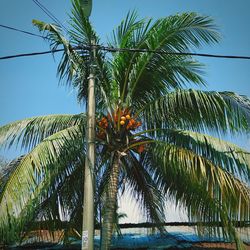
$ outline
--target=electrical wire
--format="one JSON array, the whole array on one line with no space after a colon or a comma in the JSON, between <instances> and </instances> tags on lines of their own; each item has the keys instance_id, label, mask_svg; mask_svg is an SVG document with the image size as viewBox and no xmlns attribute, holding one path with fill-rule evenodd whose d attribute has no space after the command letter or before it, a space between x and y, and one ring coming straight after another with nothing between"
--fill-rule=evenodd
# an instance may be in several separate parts
<instances>
[{"instance_id":1,"label":"electrical wire","mask_svg":"<svg viewBox=\"0 0 250 250\"><path fill-rule=\"evenodd\" d=\"M118 48L95 45L96 49L99 49L110 52L131 52L150 53L164 54L175 55L188 55L192 56L209 57L218 58L237 59L250 59L250 57L248 56L244 56L224 55L209 54L201 53L187 53L173 52L169 52L161 50L150 50L146 49L128 48ZM15 31L34 36L45 39L49 39L47 37L43 36L30 32L12 27L0 24L0 28L1 27ZM25 56L30 53L25 54L9 56L5 56L8 58L2 57L0 59L7 59L15 57ZM85 46L84 49L90 49L90 46ZM39 55L40 51L39 53L35 55ZM55 52L59 52L57 51L52 51ZM40 53L43 54L43 52Z\"/></svg>"},{"instance_id":2,"label":"electrical wire","mask_svg":"<svg viewBox=\"0 0 250 250\"><path fill-rule=\"evenodd\" d=\"M96 45L95 47L101 49L101 50L105 50L109 52L130 52L149 53L163 54L172 55L177 55L190 56L209 57L217 58L232 59L246 59L250 60L250 56L246 56L230 55L224 55L212 54L200 53L182 52L170 52L163 50L152 50L146 49L128 48L119 48L100 46Z\"/></svg>"},{"instance_id":3,"label":"electrical wire","mask_svg":"<svg viewBox=\"0 0 250 250\"><path fill-rule=\"evenodd\" d=\"M63 28L67 33L68 31L67 29L59 19L55 17L56 16L52 14L54 13L52 13L43 5L37 0L33 0L34 3L47 15L57 24Z\"/></svg>"},{"instance_id":4,"label":"electrical wire","mask_svg":"<svg viewBox=\"0 0 250 250\"><path fill-rule=\"evenodd\" d=\"M64 49L57 49L52 51L50 50L51 51L35 52L31 53L27 53L12 55L8 56L0 57L0 60L9 59L21 57L35 56L38 55L49 54L59 52L64 51Z\"/></svg>"},{"instance_id":5,"label":"electrical wire","mask_svg":"<svg viewBox=\"0 0 250 250\"><path fill-rule=\"evenodd\" d=\"M65 28L61 22L60 21L60 20L55 17L48 9L37 0L33 0L34 3L48 16L57 24L60 26L64 27Z\"/></svg>"},{"instance_id":6,"label":"electrical wire","mask_svg":"<svg viewBox=\"0 0 250 250\"><path fill-rule=\"evenodd\" d=\"M15 31L26 34L38 37L45 39L48 39L45 37L34 33L19 29L4 25L0 24L0 27Z\"/></svg>"},{"instance_id":7,"label":"electrical wire","mask_svg":"<svg viewBox=\"0 0 250 250\"><path fill-rule=\"evenodd\" d=\"M145 49L127 48L120 48L108 47L96 45L87 45L85 46L78 46L71 49L76 50L90 50L94 48L97 49L110 52L129 52L136 53L134 52L144 53L152 53L163 54L179 56L194 56L215 58L234 59L241 59L250 60L250 56L227 55L210 54L200 53L173 52L169 52L161 50L149 50ZM0 57L0 60L9 59L18 57L22 57L39 55L53 53L60 52L64 50L65 49L56 49L58 50L53 50L40 52L28 53L13 55L6 56L2 57Z\"/></svg>"}]
</instances>

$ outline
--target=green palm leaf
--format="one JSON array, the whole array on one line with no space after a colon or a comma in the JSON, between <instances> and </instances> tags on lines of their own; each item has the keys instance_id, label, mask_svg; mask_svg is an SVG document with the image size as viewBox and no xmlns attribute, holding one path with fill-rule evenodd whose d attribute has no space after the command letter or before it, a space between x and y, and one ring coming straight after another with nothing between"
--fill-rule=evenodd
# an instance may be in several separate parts
<instances>
[{"instance_id":1,"label":"green palm leaf","mask_svg":"<svg viewBox=\"0 0 250 250\"><path fill-rule=\"evenodd\" d=\"M158 191L158 187L155 182L154 177L153 179L149 170L149 163L146 157L142 157L139 161L137 158L131 151L128 157L124 157L123 162L125 169L125 176L127 183L126 185L132 195L137 201L140 205L141 210L146 214L148 220L159 224L165 220L163 211L164 203L165 199L160 189ZM159 226L159 229L164 230Z\"/></svg>"},{"instance_id":2,"label":"green palm leaf","mask_svg":"<svg viewBox=\"0 0 250 250\"><path fill-rule=\"evenodd\" d=\"M245 114L248 125L250 124L250 101L249 97L237 94L238 93L230 92L220 92L220 93L231 108L231 112L239 112L239 110Z\"/></svg>"},{"instance_id":3,"label":"green palm leaf","mask_svg":"<svg viewBox=\"0 0 250 250\"><path fill-rule=\"evenodd\" d=\"M0 228L5 230L0 231L3 235L2 238L8 238L6 228L14 228L9 219L9 214L11 214L13 218L18 218L21 212L25 214L26 208L29 215L33 212L28 204L34 200L38 202L40 197L45 192L46 194L51 183L53 185L53 178L60 178L60 173L68 164L72 164L72 161L79 159L83 153L83 140L82 142L83 130L77 125L56 133L44 140L28 154L23 158L8 179L0 195ZM21 217L22 220L31 219L28 215Z\"/></svg>"},{"instance_id":4,"label":"green palm leaf","mask_svg":"<svg viewBox=\"0 0 250 250\"><path fill-rule=\"evenodd\" d=\"M14 143L14 145L21 144L22 148L30 149L40 143L41 141L57 132L58 132L72 126L83 124L84 125L86 118L85 114L79 114L77 115L52 115L35 117L13 122L1 127L0 128L0 147L11 147Z\"/></svg>"},{"instance_id":5,"label":"green palm leaf","mask_svg":"<svg viewBox=\"0 0 250 250\"><path fill-rule=\"evenodd\" d=\"M194 13L187 13L160 19L151 26L151 19L147 22L144 20L137 21L134 11L132 14L127 16L125 20L117 29L117 34L113 46L120 47L130 47L147 49L152 50L160 50L163 52L187 52L192 46L197 47L207 43L217 42L219 38L218 34L212 20L207 17L202 17ZM113 69L120 88L121 101L125 102L125 96L128 104L132 98L136 100L140 97L142 97L150 91L161 90L163 85L169 88L185 85L188 81L202 85L203 81L199 75L201 65L193 60L189 57L166 56L153 53L135 53L125 52L117 55L114 59Z\"/></svg>"},{"instance_id":6,"label":"green palm leaf","mask_svg":"<svg viewBox=\"0 0 250 250\"><path fill-rule=\"evenodd\" d=\"M84 94L84 98L86 101L87 76L88 78L89 72L88 65L89 55L88 51L79 47L79 53L74 47L71 41L66 39L61 33L61 31L59 27L53 24L47 24L41 21L33 20L33 24L38 27L41 32L47 33L47 37L51 47L52 51L57 49L59 46L63 46L64 50L61 60L58 66L57 74L58 74L61 80L66 78L66 83L71 85L73 80L81 77L81 82L75 81L74 87L78 87L78 95L80 96ZM81 67L78 66L81 65Z\"/></svg>"},{"instance_id":7,"label":"green palm leaf","mask_svg":"<svg viewBox=\"0 0 250 250\"><path fill-rule=\"evenodd\" d=\"M190 131L180 130L163 129L159 129L156 131L148 132L149 136L154 136L155 132L157 134L156 138L160 138L164 141L175 146L189 150L211 161L216 165L220 165L222 168L247 182L250 180L250 153L234 144L225 141L208 135Z\"/></svg>"},{"instance_id":8,"label":"green palm leaf","mask_svg":"<svg viewBox=\"0 0 250 250\"><path fill-rule=\"evenodd\" d=\"M183 148L174 146L164 142L156 143L153 148L154 156L161 165L157 167L163 167L164 175L170 177L167 181L171 183L177 181L178 176L187 176L191 185L191 183L197 183L214 197L220 200L221 203L227 207L230 212L230 219L233 220L240 218L246 221L250 219L249 216L250 189L248 184L243 182L228 171L227 171L220 166L216 165L206 158L195 153L190 150Z\"/></svg>"},{"instance_id":9,"label":"green palm leaf","mask_svg":"<svg viewBox=\"0 0 250 250\"><path fill-rule=\"evenodd\" d=\"M15 170L17 166L20 162L22 160L23 156L13 160L5 166L1 167L0 170L0 195L4 189L5 186L8 181L8 180L11 175Z\"/></svg>"},{"instance_id":10,"label":"green palm leaf","mask_svg":"<svg viewBox=\"0 0 250 250\"><path fill-rule=\"evenodd\" d=\"M241 242L233 224L234 221L249 221L249 204L250 190L248 185L235 177L230 173L219 166L214 164L205 158L196 154L191 151L165 143L160 142L155 144L152 149L153 153L152 158L155 166L153 172L156 177L158 182L158 186L162 188L168 196L176 200L178 205L182 204L187 210L191 221L203 222L197 226L200 234L211 236L216 235L220 237L222 236L226 239L232 240L236 240L238 249L241 249ZM203 224L204 222L209 224Z\"/></svg>"},{"instance_id":11,"label":"green palm leaf","mask_svg":"<svg viewBox=\"0 0 250 250\"><path fill-rule=\"evenodd\" d=\"M217 134L229 132L234 133L240 131L249 131L249 125L248 120L250 116L245 110L245 106L235 100L232 93L231 96L212 91L207 92L189 89L191 90L179 90L170 92L167 94L162 96L147 104L140 110L139 110L137 115L145 120L146 129L167 127L172 128L199 131L217 131Z\"/></svg>"}]
</instances>

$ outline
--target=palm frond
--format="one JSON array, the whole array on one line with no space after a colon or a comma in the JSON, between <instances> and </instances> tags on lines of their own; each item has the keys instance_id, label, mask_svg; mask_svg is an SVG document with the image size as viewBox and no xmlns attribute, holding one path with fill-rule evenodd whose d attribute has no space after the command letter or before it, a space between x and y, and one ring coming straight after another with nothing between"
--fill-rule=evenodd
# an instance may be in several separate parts
<instances>
[{"instance_id":1,"label":"palm frond","mask_svg":"<svg viewBox=\"0 0 250 250\"><path fill-rule=\"evenodd\" d=\"M88 70L89 52L82 48L79 48L79 53L74 47L72 43L63 36L60 27L54 24L48 24L38 20L33 20L33 24L38 27L39 30L47 34L46 36L50 42L50 44L52 51L57 49L59 46L63 46L64 50L61 60L58 66L57 73L61 80L66 78L66 83L70 85L74 79L81 75L83 85L86 85L87 81L88 74Z\"/></svg>"},{"instance_id":2,"label":"palm frond","mask_svg":"<svg viewBox=\"0 0 250 250\"><path fill-rule=\"evenodd\" d=\"M85 114L78 114L76 115L55 115L41 116L35 117L13 122L4 126L0 127L0 147L9 147L20 144L22 148L28 149L32 148L41 142L41 141L59 131L73 126L82 124L83 127L86 120Z\"/></svg>"},{"instance_id":3,"label":"palm frond","mask_svg":"<svg viewBox=\"0 0 250 250\"><path fill-rule=\"evenodd\" d=\"M250 153L236 145L214 137L196 132L182 130L162 129L155 130L157 131L148 132L149 136L151 137L155 136L155 138L160 139L166 142L174 145L178 147L187 149L213 162L213 164L218 165L235 176L240 178L246 182L250 181Z\"/></svg>"},{"instance_id":4,"label":"palm frond","mask_svg":"<svg viewBox=\"0 0 250 250\"><path fill-rule=\"evenodd\" d=\"M78 98L79 102L87 102L87 93L88 79L90 71L89 67L90 63L91 46L93 42L98 45L99 39L92 27L92 26L87 17L85 16L82 4L79 0L72 0L72 10L70 16L70 24L72 28L68 31L69 35L69 39L65 38L62 33L60 27L53 24L47 24L37 20L33 20L33 24L37 26L39 30L47 33L47 37L51 43L52 50L55 50L58 46L62 45L64 49L62 57L58 66L58 74L61 79L66 79L66 83L73 86L78 92ZM99 81L98 90L102 90L96 92L98 100L104 100L103 95L107 95L105 100L109 100L107 96L110 94L110 74L108 65L104 59L105 56L102 51L98 50L96 54L96 64L97 68L95 73ZM97 104L97 108L103 106L103 102Z\"/></svg>"},{"instance_id":5,"label":"palm frond","mask_svg":"<svg viewBox=\"0 0 250 250\"><path fill-rule=\"evenodd\" d=\"M138 115L145 119L145 123L146 129L167 127L172 128L199 131L205 131L210 130L215 131L219 134L229 132L233 133L238 132L245 132L249 130L249 125L247 121L249 118L249 113L245 113L245 108L238 102L233 104L237 104L237 108L234 108L230 101L230 97L226 96L226 98L218 92L212 91L201 91L189 89L190 90L179 90L173 91L145 105L142 109L138 111Z\"/></svg>"},{"instance_id":6,"label":"palm frond","mask_svg":"<svg viewBox=\"0 0 250 250\"><path fill-rule=\"evenodd\" d=\"M140 20L138 20L138 15L136 11L129 11L125 18L121 22L115 30L113 30L112 36L108 43L113 46L116 47L125 48L129 46L133 46L131 43L137 44L137 42L141 41L142 35L142 34L146 32L142 32L140 29L144 26L144 19ZM137 37L133 36L135 31L137 35ZM138 32L138 30L140 30L140 31L141 33Z\"/></svg>"},{"instance_id":7,"label":"palm frond","mask_svg":"<svg viewBox=\"0 0 250 250\"><path fill-rule=\"evenodd\" d=\"M0 168L0 195L1 195L9 178L15 170L24 156L21 156L16 159L12 160L11 162Z\"/></svg>"},{"instance_id":8,"label":"palm frond","mask_svg":"<svg viewBox=\"0 0 250 250\"><path fill-rule=\"evenodd\" d=\"M11 230L18 231L12 221L22 220L18 224L19 229L23 229L26 220L30 220L33 215L35 207L33 203L39 202L40 195L48 192L49 184L55 177L60 178L60 172L66 167L83 155L83 143L82 139L84 134L82 130L82 126L76 125L56 133L42 141L42 142L23 158L8 179L0 196L0 218L1 238L8 238L7 232ZM10 221L10 214L12 219Z\"/></svg>"},{"instance_id":9,"label":"palm frond","mask_svg":"<svg viewBox=\"0 0 250 250\"><path fill-rule=\"evenodd\" d=\"M63 221L67 221L64 226L70 227L80 231L81 227L81 221L82 209L83 195L83 189L84 159L80 154L77 159L65 165L65 167L61 169L59 174L57 173L51 176L48 180L48 182L46 178L43 190L45 190L41 192L39 202L35 203L36 207L34 214L34 217L36 221L36 227L40 226L40 227L44 226L52 232L55 230L62 229L63 227ZM32 229L32 224L27 228Z\"/></svg>"},{"instance_id":10,"label":"palm frond","mask_svg":"<svg viewBox=\"0 0 250 250\"><path fill-rule=\"evenodd\" d=\"M58 46L62 45L67 52L71 52L70 51L70 47L72 49L71 45L70 45L68 40L62 35L62 31L60 27L56 24L45 23L45 22L38 20L33 19L32 21L33 25L37 27L41 33L42 32L45 33L45 34L47 38L50 42L51 47L52 51L57 49L58 47ZM67 53L69 54L71 53Z\"/></svg>"},{"instance_id":11,"label":"palm frond","mask_svg":"<svg viewBox=\"0 0 250 250\"><path fill-rule=\"evenodd\" d=\"M149 25L151 23L150 19L146 25L144 19L137 21L137 13L134 11L128 13L126 17L114 31L113 30L113 35L108 44L112 47L123 48L137 48L138 44L145 35ZM133 58L135 54L130 52L124 52L118 53L113 54L112 65L112 69L115 81L116 88L113 90L116 91L115 95L117 98L119 97L123 100L126 95L127 91L127 83L129 75L129 71L126 67L132 63L131 58Z\"/></svg>"},{"instance_id":12,"label":"palm frond","mask_svg":"<svg viewBox=\"0 0 250 250\"><path fill-rule=\"evenodd\" d=\"M235 240L239 249L241 249L241 242L235 229L234 222L238 221L242 222L249 221L250 191L249 185L238 179L230 173L222 169L221 166L215 165L208 160L188 150L161 142L154 144L152 148L147 151L154 167L152 167L153 172L152 176L156 179L158 185L168 197L172 197L176 201L176 205L183 205L187 210L191 221L199 222L198 226L198 230L202 235L222 237L227 240Z\"/></svg>"},{"instance_id":13,"label":"palm frond","mask_svg":"<svg viewBox=\"0 0 250 250\"><path fill-rule=\"evenodd\" d=\"M228 92L219 92L220 94L225 100L231 108L231 112L236 113L240 112L244 113L246 118L246 122L248 123L249 129L250 127L250 101L249 97L237 94L237 93L226 91Z\"/></svg>"},{"instance_id":14,"label":"palm frond","mask_svg":"<svg viewBox=\"0 0 250 250\"><path fill-rule=\"evenodd\" d=\"M132 151L128 156L122 158L125 174L125 179L127 183L124 183L130 191L133 196L137 200L141 207L142 211L146 212L147 218L151 221L160 224L160 223L164 221L164 212L163 206L165 201L164 196L157 186L153 178L152 177L150 172L148 172L149 165L146 157L141 156L139 161ZM162 229L159 224L159 227L162 231Z\"/></svg>"},{"instance_id":15,"label":"palm frond","mask_svg":"<svg viewBox=\"0 0 250 250\"><path fill-rule=\"evenodd\" d=\"M245 221L249 220L250 192L250 188L248 184L243 182L221 166L213 163L208 159L202 156L197 154L190 150L172 145L164 142L160 142L155 144L151 150L152 150L154 157L156 157L158 162L161 162L163 168L163 172L165 172L166 176L173 176L167 181L170 182L176 181L176 177L184 175L188 176L191 186L192 182L200 184L211 196L219 199L221 203L227 207L230 212L230 220L236 220L239 218Z\"/></svg>"},{"instance_id":16,"label":"palm frond","mask_svg":"<svg viewBox=\"0 0 250 250\"><path fill-rule=\"evenodd\" d=\"M93 29L93 27L90 22L88 18L88 17L85 16L83 6L80 0L72 0L72 8L70 17L70 21L69 23L72 28L69 32L71 39L72 44L77 45L75 46L84 45L91 45L93 40L98 43L99 39L96 33Z\"/></svg>"},{"instance_id":17,"label":"palm frond","mask_svg":"<svg viewBox=\"0 0 250 250\"><path fill-rule=\"evenodd\" d=\"M113 66L117 81L121 92L120 96L123 103L127 97L126 102L130 104L132 100L138 101L138 99L147 96L148 92L163 89L162 86L166 89L184 86L188 82L199 84L205 83L200 76L202 72L201 65L190 57L182 56L165 55L153 53L138 53L123 53L119 54L115 57ZM115 45L119 47L130 46L152 50L159 50L163 52L186 52L195 47L219 41L219 36L212 19L201 16L195 13L183 13L185 14L167 17L158 20L151 26L151 19L147 22L144 20L136 21L136 16L132 15L127 17L125 22L128 20L132 20L129 31L124 36L124 40L119 39L119 32L116 33ZM119 26L118 31L123 28L123 23Z\"/></svg>"}]
</instances>

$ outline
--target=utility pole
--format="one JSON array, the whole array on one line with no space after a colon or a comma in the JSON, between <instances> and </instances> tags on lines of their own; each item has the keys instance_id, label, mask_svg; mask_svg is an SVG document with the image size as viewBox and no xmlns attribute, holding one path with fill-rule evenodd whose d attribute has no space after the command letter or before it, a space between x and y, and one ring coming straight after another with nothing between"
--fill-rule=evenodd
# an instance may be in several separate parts
<instances>
[{"instance_id":1,"label":"utility pole","mask_svg":"<svg viewBox=\"0 0 250 250\"><path fill-rule=\"evenodd\" d=\"M91 39L90 50L90 70L88 86L87 116L86 133L86 155L85 159L84 180L84 189L83 212L82 243L81 250L94 250L94 196L95 182L94 178L95 154L95 64L95 55L96 57L95 41ZM82 0L81 3L86 17L89 18L91 12L92 6L92 0Z\"/></svg>"},{"instance_id":2,"label":"utility pole","mask_svg":"<svg viewBox=\"0 0 250 250\"><path fill-rule=\"evenodd\" d=\"M95 157L95 72L95 68L94 62L95 54L94 41L91 42L90 55L91 53L90 59L91 59L89 80L88 91L88 96L87 119L86 138L87 148L85 162L84 192L83 215L82 245L82 250L94 250L94 191L95 179L94 175Z\"/></svg>"}]
</instances>

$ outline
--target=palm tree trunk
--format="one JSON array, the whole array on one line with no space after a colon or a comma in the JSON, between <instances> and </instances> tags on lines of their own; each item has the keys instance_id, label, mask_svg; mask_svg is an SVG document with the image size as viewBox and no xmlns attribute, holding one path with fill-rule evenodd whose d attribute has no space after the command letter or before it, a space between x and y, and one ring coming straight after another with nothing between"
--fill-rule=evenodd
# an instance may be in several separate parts
<instances>
[{"instance_id":1,"label":"palm tree trunk","mask_svg":"<svg viewBox=\"0 0 250 250\"><path fill-rule=\"evenodd\" d=\"M116 152L114 157L114 161L112 166L110 178L108 185L108 188L105 203L103 221L102 225L101 242L101 250L106 250L110 249L111 240L112 236L114 221L114 217L117 203L118 183L119 176L119 172L120 154Z\"/></svg>"}]
</instances>

